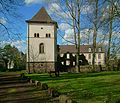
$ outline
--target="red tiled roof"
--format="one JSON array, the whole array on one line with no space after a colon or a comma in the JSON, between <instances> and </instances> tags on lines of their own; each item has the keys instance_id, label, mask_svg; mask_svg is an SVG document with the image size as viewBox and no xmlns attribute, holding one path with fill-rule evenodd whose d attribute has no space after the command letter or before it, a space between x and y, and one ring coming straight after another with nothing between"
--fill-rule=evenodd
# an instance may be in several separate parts
<instances>
[{"instance_id":1,"label":"red tiled roof","mask_svg":"<svg viewBox=\"0 0 120 103\"><path fill-rule=\"evenodd\" d=\"M59 53L67 53L65 52L76 53L77 52L77 48L76 50L75 45L60 45L59 48ZM89 48L93 49L92 48L92 45L80 45L80 52L83 53L88 53L89 52ZM96 52L99 52L98 49L98 48L102 48L102 51L101 52L104 52L104 49L100 46L98 46ZM92 52L92 51L91 50L91 52Z\"/></svg>"}]
</instances>

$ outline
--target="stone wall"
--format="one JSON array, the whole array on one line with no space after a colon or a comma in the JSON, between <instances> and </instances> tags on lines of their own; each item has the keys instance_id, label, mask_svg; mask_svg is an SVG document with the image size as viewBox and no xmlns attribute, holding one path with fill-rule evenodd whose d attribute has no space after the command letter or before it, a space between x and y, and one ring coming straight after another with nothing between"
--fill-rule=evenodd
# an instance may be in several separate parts
<instances>
[{"instance_id":1,"label":"stone wall","mask_svg":"<svg viewBox=\"0 0 120 103\"><path fill-rule=\"evenodd\" d=\"M101 69L99 65L95 65L95 69L94 71L92 65L87 65L85 66L80 66L80 72L96 72L103 71L107 71L106 67L103 65L102 64ZM77 66L76 69L74 66L73 68L69 68L68 71L69 72L78 72Z\"/></svg>"},{"instance_id":2,"label":"stone wall","mask_svg":"<svg viewBox=\"0 0 120 103\"><path fill-rule=\"evenodd\" d=\"M55 63L53 62L33 62L35 63L31 62L33 63L27 63L27 67L26 65L27 68L26 68L29 73L30 70L30 73L43 73L51 71L55 71ZM29 69L28 70L28 68L29 68Z\"/></svg>"}]
</instances>

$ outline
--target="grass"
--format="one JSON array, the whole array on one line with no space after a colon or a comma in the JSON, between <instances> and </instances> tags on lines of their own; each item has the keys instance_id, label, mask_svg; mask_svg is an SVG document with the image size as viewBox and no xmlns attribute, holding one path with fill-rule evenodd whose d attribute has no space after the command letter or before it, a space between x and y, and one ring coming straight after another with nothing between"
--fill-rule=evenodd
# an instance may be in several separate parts
<instances>
[{"instance_id":1,"label":"grass","mask_svg":"<svg viewBox=\"0 0 120 103\"><path fill-rule=\"evenodd\" d=\"M42 81L40 82L46 83L50 86L48 87L53 87L57 89L57 90L63 94L66 94L72 97L72 99L78 102L79 103L106 103L104 102L108 99L110 99L111 103L113 103L113 101L120 99L120 72L101 72L99 73L90 73L82 74L62 73L61 72L60 77L51 77L47 74L27 74L28 77L29 75L32 79Z\"/></svg>"},{"instance_id":2,"label":"grass","mask_svg":"<svg viewBox=\"0 0 120 103\"><path fill-rule=\"evenodd\" d=\"M0 75L1 75L4 74L2 75L6 74L4 75L14 74L18 74L25 73L25 70L20 70L22 71L11 71L1 72L0 70Z\"/></svg>"}]
</instances>

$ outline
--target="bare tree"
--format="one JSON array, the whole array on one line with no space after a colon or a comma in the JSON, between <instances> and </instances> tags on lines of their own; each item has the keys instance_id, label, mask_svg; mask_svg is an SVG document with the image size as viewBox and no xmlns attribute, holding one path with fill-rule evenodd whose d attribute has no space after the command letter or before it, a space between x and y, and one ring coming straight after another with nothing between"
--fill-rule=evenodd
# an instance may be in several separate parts
<instances>
[{"instance_id":1,"label":"bare tree","mask_svg":"<svg viewBox=\"0 0 120 103\"><path fill-rule=\"evenodd\" d=\"M73 29L74 33L74 42L67 40L66 41L71 43L75 45L77 52L77 63L78 71L80 71L79 62L80 45L81 40L82 42L80 35L81 33L79 32L83 29L80 28L82 28L80 24L81 22L81 17L80 19L82 9L81 8L85 5L92 7L91 10L88 11L88 14L86 14L89 22L90 22L90 26L91 27L87 28L93 30L93 40L92 38L93 46L93 60L92 58L93 69L95 69L95 55L97 44L100 43L107 41L108 39L108 25L110 21L108 17L107 17L108 15L105 7L107 7L109 1L111 0L57 0L56 4L58 5L63 13L60 13L59 10L56 10L57 11L53 14L57 14L61 20L61 22L62 22L66 23L70 25L71 29ZM117 17L118 19L119 11L118 7L114 4L114 9L116 6L115 13L114 12L116 18ZM99 35L99 31L102 30L103 30L103 35ZM64 39L60 33L59 35ZM88 37L90 36L88 35L84 34ZM66 4L64 7L63 4ZM64 17L67 16L67 19ZM115 0L113 1L117 1L119 0ZM87 41L89 42L89 38ZM102 36L102 38L99 37ZM53 9L55 10L55 8ZM88 33L89 35L89 32ZM107 40L106 39L107 37Z\"/></svg>"},{"instance_id":2,"label":"bare tree","mask_svg":"<svg viewBox=\"0 0 120 103\"><path fill-rule=\"evenodd\" d=\"M115 25L113 25L114 21L120 17L119 13L120 14L120 12L119 12L118 7L120 9L119 5L117 5L118 3L117 0L108 0L108 3L109 3L109 11L108 14L109 14L109 35L108 35L109 37L108 37L108 49L107 49L107 65L109 70L109 66L110 64L109 64L109 60L110 60L111 48L112 48L112 39L114 38L113 31L114 30L114 27ZM115 47L115 41L113 42L113 47ZM119 38L119 37L116 37ZM118 35L118 36L120 36ZM118 49L119 49L119 48Z\"/></svg>"},{"instance_id":3,"label":"bare tree","mask_svg":"<svg viewBox=\"0 0 120 103\"><path fill-rule=\"evenodd\" d=\"M73 42L66 40L66 41L70 42L75 45L76 49L77 58L76 60L77 64L78 72L80 72L79 57L80 53L80 39L81 41L80 34L80 27L81 29L80 24L80 20L81 10L81 6L83 2L83 0L57 0L57 2L56 2L59 7L60 7L62 12L64 13L62 14L58 13L56 9L56 13L61 19L62 17L62 21L64 18L64 23L70 24L69 25L74 32L73 37L74 35L74 42ZM64 17L66 14L67 18L67 19ZM63 8L63 4L67 4L64 6Z\"/></svg>"},{"instance_id":4,"label":"bare tree","mask_svg":"<svg viewBox=\"0 0 120 103\"><path fill-rule=\"evenodd\" d=\"M0 29L4 31L0 34L4 33L5 34L9 34L5 37L11 38L9 39L12 39L17 36L17 38L20 38L20 33L13 32L15 31L14 27L15 28L17 23L16 22L21 20L22 16L20 16L17 10L18 8L19 7L23 5L24 5L24 0L0 0L0 16L1 14L0 23Z\"/></svg>"},{"instance_id":5,"label":"bare tree","mask_svg":"<svg viewBox=\"0 0 120 103\"><path fill-rule=\"evenodd\" d=\"M29 52L28 65L28 70L29 74L31 71L30 70L30 66L31 68L30 64L32 64L32 68L34 73L36 72L35 69L35 62L37 62L39 58L39 53L37 52L35 52L35 50L33 46L30 46L29 50L30 48ZM43 57L43 59L44 59L44 58Z\"/></svg>"},{"instance_id":6,"label":"bare tree","mask_svg":"<svg viewBox=\"0 0 120 103\"><path fill-rule=\"evenodd\" d=\"M92 47L93 56L92 60L93 70L95 69L95 56L96 50L96 46L97 42L96 44L97 40L97 37L98 33L97 35L98 31L98 26L99 28L98 24L99 26L99 21L97 21L101 18L98 16L99 10L98 12L99 8L99 5L98 7L99 1L100 0L96 0L92 1L88 0L88 2L89 6L90 6L94 7L94 11L93 9L92 14L88 13L87 16L89 21L92 23L93 27L92 26L93 30L93 49ZM99 19L98 20L98 18L99 18Z\"/></svg>"}]
</instances>

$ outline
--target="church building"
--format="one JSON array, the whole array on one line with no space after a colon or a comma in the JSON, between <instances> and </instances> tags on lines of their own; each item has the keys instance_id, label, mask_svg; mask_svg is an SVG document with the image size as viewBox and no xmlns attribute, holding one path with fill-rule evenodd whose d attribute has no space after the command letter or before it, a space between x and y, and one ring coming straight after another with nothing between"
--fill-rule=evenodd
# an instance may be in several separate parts
<instances>
[{"instance_id":1,"label":"church building","mask_svg":"<svg viewBox=\"0 0 120 103\"><path fill-rule=\"evenodd\" d=\"M40 72L45 72L54 71L56 67L57 57L57 31L58 25L57 27L57 22L53 21L49 15L48 14L44 7L42 7L37 13L36 15L32 17L32 19L26 21L28 25L27 35L28 41L27 39L28 44L27 53L27 68L28 72L32 73L35 72L39 73Z\"/></svg>"},{"instance_id":2,"label":"church building","mask_svg":"<svg viewBox=\"0 0 120 103\"><path fill-rule=\"evenodd\" d=\"M57 46L57 29L58 27L57 22L53 21L49 15L48 14L44 7L42 7L37 13L36 15L32 17L32 19L26 21L28 25L27 36L28 40L27 41L28 45L27 52L27 69L29 73L40 73L44 72L55 71L55 69L68 68L77 66L76 65L76 55L77 51L74 45L63 45ZM87 63L87 65L92 65L92 56L93 54L92 49L92 45L81 45L80 48L80 54L83 54ZM105 51L102 46L98 46L96 49L96 52L95 65L104 65L105 63ZM82 62L85 60L79 60L81 65L85 63ZM58 64L57 62L58 60Z\"/></svg>"}]
</instances>

